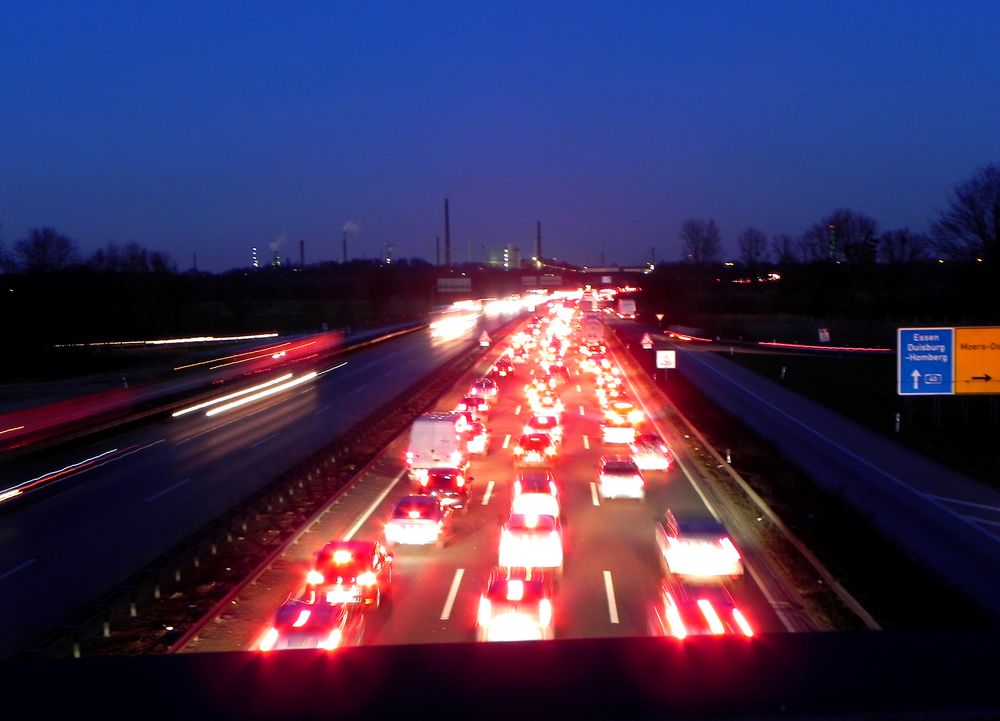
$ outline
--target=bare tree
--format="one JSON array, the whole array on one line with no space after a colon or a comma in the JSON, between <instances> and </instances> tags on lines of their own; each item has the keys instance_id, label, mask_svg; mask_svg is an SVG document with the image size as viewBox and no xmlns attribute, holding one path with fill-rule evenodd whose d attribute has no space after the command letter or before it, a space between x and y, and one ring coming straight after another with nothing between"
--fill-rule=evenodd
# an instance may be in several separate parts
<instances>
[{"instance_id":1,"label":"bare tree","mask_svg":"<svg viewBox=\"0 0 1000 721\"><path fill-rule=\"evenodd\" d=\"M20 269L29 272L51 272L64 269L78 262L79 253L74 241L50 228L35 228L30 231L26 237L15 244L16 261Z\"/></svg>"},{"instance_id":2,"label":"bare tree","mask_svg":"<svg viewBox=\"0 0 1000 721\"><path fill-rule=\"evenodd\" d=\"M122 247L113 242L108 242L106 246L95 251L88 261L89 266L97 271L130 273L169 272L176 272L173 262L168 254L157 251L150 251L144 248L137 243L131 242Z\"/></svg>"},{"instance_id":3,"label":"bare tree","mask_svg":"<svg viewBox=\"0 0 1000 721\"><path fill-rule=\"evenodd\" d=\"M853 210L841 208L833 211L819 222L811 226L803 235L800 243L804 261L809 262L823 260L834 262L846 262L854 266L875 261L877 256L878 238L878 224L873 218Z\"/></svg>"},{"instance_id":4,"label":"bare tree","mask_svg":"<svg viewBox=\"0 0 1000 721\"><path fill-rule=\"evenodd\" d=\"M771 251L776 263L784 265L795 263L797 259L794 239L789 234L780 234L772 237L771 244Z\"/></svg>"},{"instance_id":5,"label":"bare tree","mask_svg":"<svg viewBox=\"0 0 1000 721\"><path fill-rule=\"evenodd\" d=\"M719 231L714 220L688 219L682 223L679 236L683 243L683 256L686 261L698 264L717 262L721 253L721 240Z\"/></svg>"},{"instance_id":6,"label":"bare tree","mask_svg":"<svg viewBox=\"0 0 1000 721\"><path fill-rule=\"evenodd\" d=\"M0 273L5 272L12 272L17 269L12 257L8 252L4 243L2 233L2 224L0 224Z\"/></svg>"},{"instance_id":7,"label":"bare tree","mask_svg":"<svg viewBox=\"0 0 1000 721\"><path fill-rule=\"evenodd\" d=\"M1000 164L991 164L979 169L971 179L954 188L949 199L949 206L932 225L933 247L942 255L953 259L968 260L980 258L991 266L1000 261Z\"/></svg>"},{"instance_id":8,"label":"bare tree","mask_svg":"<svg viewBox=\"0 0 1000 721\"><path fill-rule=\"evenodd\" d=\"M833 259L830 243L828 230L824 224L818 223L811 226L796 241L797 249L802 263L811 263L829 259Z\"/></svg>"},{"instance_id":9,"label":"bare tree","mask_svg":"<svg viewBox=\"0 0 1000 721\"><path fill-rule=\"evenodd\" d=\"M747 228L739 235L738 240L741 261L749 268L754 268L767 261L767 238L765 234L753 226Z\"/></svg>"},{"instance_id":10,"label":"bare tree","mask_svg":"<svg viewBox=\"0 0 1000 721\"><path fill-rule=\"evenodd\" d=\"M884 232L879 241L879 253L881 261L892 265L909 264L926 258L929 241L926 236L912 232L907 228Z\"/></svg>"}]
</instances>

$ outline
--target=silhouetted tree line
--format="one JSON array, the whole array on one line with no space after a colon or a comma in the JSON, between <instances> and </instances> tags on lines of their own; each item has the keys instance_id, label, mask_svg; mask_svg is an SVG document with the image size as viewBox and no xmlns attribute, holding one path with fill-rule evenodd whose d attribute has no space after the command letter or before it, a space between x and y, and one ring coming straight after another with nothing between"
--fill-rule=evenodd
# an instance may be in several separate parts
<instances>
[{"instance_id":1,"label":"silhouetted tree line","mask_svg":"<svg viewBox=\"0 0 1000 721\"><path fill-rule=\"evenodd\" d=\"M756 227L745 228L738 236L739 262L731 266L722 265L720 231L712 219L688 219L681 224L682 263L659 267L650 279L648 302L667 314L667 323L704 327L725 314L802 316L885 321L888 328L892 323L945 322L959 324L995 324L1000 307L995 290L1000 279L1000 165L992 164L978 170L970 179L956 186L925 236L905 228L880 231L877 220L848 208L835 209L796 237L785 234L770 237Z\"/></svg>"},{"instance_id":2,"label":"silhouetted tree line","mask_svg":"<svg viewBox=\"0 0 1000 721\"><path fill-rule=\"evenodd\" d=\"M745 228L737 237L740 262L749 270L768 265L784 266L824 262L847 265L853 268L879 263L890 265L912 264L930 259L981 263L999 275L997 266L1000 261L1000 164L990 164L978 170L971 178L955 187L948 199L948 205L931 225L929 236L913 232L909 228L893 229L880 233L877 221L863 213L845 208L836 209L808 228L797 238L787 235L774 235L768 245L766 233L754 227ZM720 232L713 219L688 219L682 223L678 234L682 244L682 260L695 265L716 264L721 261L722 242Z\"/></svg>"},{"instance_id":3,"label":"silhouetted tree line","mask_svg":"<svg viewBox=\"0 0 1000 721\"><path fill-rule=\"evenodd\" d=\"M342 328L356 329L417 319L435 306L450 302L455 296L435 296L436 279L449 272L419 259L398 259L389 264L368 260L317 264L303 268L236 269L222 274L192 271L178 273L168 256L130 244L121 247L110 243L83 262L73 242L51 229L35 229L4 258L6 273L2 278L0 312L5 320L5 334L16 347L40 347L52 344L141 339L182 335L220 334L269 330L288 332ZM519 290L519 276L471 265L450 271L469 274L477 293L500 296Z\"/></svg>"}]
</instances>

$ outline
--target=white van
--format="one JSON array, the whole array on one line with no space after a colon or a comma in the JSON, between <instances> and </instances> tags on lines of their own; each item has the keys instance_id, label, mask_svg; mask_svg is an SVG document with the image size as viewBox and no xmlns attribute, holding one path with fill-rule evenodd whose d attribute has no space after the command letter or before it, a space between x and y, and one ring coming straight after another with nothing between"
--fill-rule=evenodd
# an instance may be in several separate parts
<instances>
[{"instance_id":1,"label":"white van","mask_svg":"<svg viewBox=\"0 0 1000 721\"><path fill-rule=\"evenodd\" d=\"M465 427L467 423L465 417L458 413L451 412L441 413L424 413L415 420L411 429L409 442L406 453L406 462L411 480L418 482L427 478L428 469L442 467L456 468L465 471L470 463Z\"/></svg>"}]
</instances>

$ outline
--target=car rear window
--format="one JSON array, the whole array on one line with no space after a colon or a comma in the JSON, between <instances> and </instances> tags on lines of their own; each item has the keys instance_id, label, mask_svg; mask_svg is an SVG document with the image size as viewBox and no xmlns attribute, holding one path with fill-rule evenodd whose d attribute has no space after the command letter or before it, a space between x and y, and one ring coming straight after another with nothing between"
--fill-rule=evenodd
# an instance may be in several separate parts
<instances>
[{"instance_id":1,"label":"car rear window","mask_svg":"<svg viewBox=\"0 0 1000 721\"><path fill-rule=\"evenodd\" d=\"M629 474L638 472L638 468L633 462L619 461L612 462L608 462L604 467L604 472L611 474Z\"/></svg>"}]
</instances>

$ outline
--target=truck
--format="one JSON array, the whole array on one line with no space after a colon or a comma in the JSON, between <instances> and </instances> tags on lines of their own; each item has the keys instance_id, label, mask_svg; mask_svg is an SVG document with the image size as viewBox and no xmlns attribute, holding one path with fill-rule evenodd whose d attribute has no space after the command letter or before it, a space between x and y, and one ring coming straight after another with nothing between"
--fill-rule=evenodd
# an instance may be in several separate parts
<instances>
[{"instance_id":1,"label":"truck","mask_svg":"<svg viewBox=\"0 0 1000 721\"><path fill-rule=\"evenodd\" d=\"M583 343L588 346L599 345L603 343L604 339L604 323L600 316L596 313L589 312L584 315L581 325L581 333Z\"/></svg>"},{"instance_id":2,"label":"truck","mask_svg":"<svg viewBox=\"0 0 1000 721\"><path fill-rule=\"evenodd\" d=\"M429 470L433 468L456 468L463 471L468 468L469 458L466 419L462 414L454 412L432 412L425 413L416 419L411 428L406 454L406 462L410 480L418 486L427 479Z\"/></svg>"},{"instance_id":3,"label":"truck","mask_svg":"<svg viewBox=\"0 0 1000 721\"><path fill-rule=\"evenodd\" d=\"M618 317L623 318L634 319L636 314L636 305L635 300L632 299L620 298L618 302Z\"/></svg>"}]
</instances>

